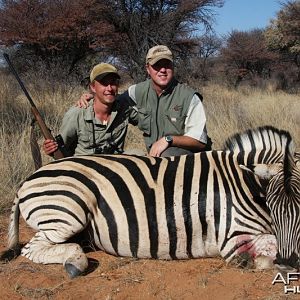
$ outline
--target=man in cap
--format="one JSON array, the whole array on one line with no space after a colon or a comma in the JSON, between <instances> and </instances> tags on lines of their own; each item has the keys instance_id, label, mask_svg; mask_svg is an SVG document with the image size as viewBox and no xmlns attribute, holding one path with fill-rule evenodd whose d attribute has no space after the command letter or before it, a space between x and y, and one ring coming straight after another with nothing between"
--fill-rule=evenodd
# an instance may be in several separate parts
<instances>
[{"instance_id":1,"label":"man in cap","mask_svg":"<svg viewBox=\"0 0 300 300\"><path fill-rule=\"evenodd\" d=\"M87 109L77 107L73 107L68 110L63 119L60 131L68 155L101 154L107 154L122 153L128 125L129 122L136 125L137 121L137 111L129 103L126 99L121 101L116 99L118 91L120 76L116 68L110 64L104 63L100 63L93 68L90 74L90 89L93 96L91 103ZM44 140L43 149L46 154L50 155L56 150L58 146L54 140Z\"/></svg>"},{"instance_id":2,"label":"man in cap","mask_svg":"<svg viewBox=\"0 0 300 300\"><path fill-rule=\"evenodd\" d=\"M130 86L128 90L119 97L125 101L133 101L136 105L138 112L138 127L143 132L144 140L150 156L174 156L198 152L211 149L211 143L206 131L206 118L204 109L201 101L202 96L189 87L180 83L175 79L174 74L173 55L169 48L163 45L159 45L149 49L146 58L146 69L150 79L140 83ZM82 95L80 102L80 106L85 106L85 100L90 96Z\"/></svg>"},{"instance_id":3,"label":"man in cap","mask_svg":"<svg viewBox=\"0 0 300 300\"><path fill-rule=\"evenodd\" d=\"M206 122L206 118L200 95L189 87L180 83L175 79L174 74L173 55L169 48L163 45L159 45L149 49L146 58L146 69L150 79L132 86L128 90L128 95L136 104L138 111L138 126L143 132L146 146L151 156L166 156L187 154L204 150L207 143Z\"/></svg>"}]
</instances>

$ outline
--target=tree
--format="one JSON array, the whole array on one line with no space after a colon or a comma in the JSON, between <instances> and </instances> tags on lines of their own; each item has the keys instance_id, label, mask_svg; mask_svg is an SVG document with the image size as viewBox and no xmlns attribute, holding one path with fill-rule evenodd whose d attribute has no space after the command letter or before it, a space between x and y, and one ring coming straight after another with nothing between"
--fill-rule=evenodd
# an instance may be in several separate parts
<instances>
[{"instance_id":1,"label":"tree","mask_svg":"<svg viewBox=\"0 0 300 300\"><path fill-rule=\"evenodd\" d=\"M282 57L286 60L291 60L297 66L298 70L297 80L300 81L300 0L294 1L288 1L283 5L281 10L277 14L277 18L271 21L271 25L266 28L265 37L269 48L273 50L277 51L283 55Z\"/></svg>"},{"instance_id":2,"label":"tree","mask_svg":"<svg viewBox=\"0 0 300 300\"><path fill-rule=\"evenodd\" d=\"M222 39L213 33L209 32L201 36L194 39L195 46L190 50L190 55L185 59L180 61L177 66L180 71L177 77L182 81L189 83L191 86L196 81L207 81L211 79L214 75L214 69L216 60L222 45Z\"/></svg>"},{"instance_id":3,"label":"tree","mask_svg":"<svg viewBox=\"0 0 300 300\"><path fill-rule=\"evenodd\" d=\"M93 0L7 0L2 2L0 13L0 40L2 45L9 46L16 46L22 52L42 58L45 63L59 59L59 62L68 66L69 72L73 69L76 63L90 53L109 46L117 38L113 34L112 26L101 17L102 5Z\"/></svg>"},{"instance_id":4,"label":"tree","mask_svg":"<svg viewBox=\"0 0 300 300\"><path fill-rule=\"evenodd\" d=\"M207 30L211 29L211 25L214 19L213 12L214 7L223 5L224 0L119 0L113 1L105 0L2 0L0 8L0 43L7 46L16 45L22 51L26 50L30 55L35 55L41 58L45 63L59 60L59 64L67 65L70 73L79 61L92 53L99 53L109 55L124 66L135 80L145 79L145 57L149 48L157 44L166 44L174 51L178 60L187 58L195 43L193 33L201 25Z\"/></svg>"},{"instance_id":5,"label":"tree","mask_svg":"<svg viewBox=\"0 0 300 300\"><path fill-rule=\"evenodd\" d=\"M196 63L197 67L198 75L201 79L206 80L208 80L212 73L212 68L214 64L215 59L219 53L220 50L222 46L222 38L210 33L211 34L202 35L204 36L198 38L199 43L198 47L196 49L196 53L194 61L194 66Z\"/></svg>"},{"instance_id":6,"label":"tree","mask_svg":"<svg viewBox=\"0 0 300 300\"><path fill-rule=\"evenodd\" d=\"M119 0L115 1L108 1L110 5L105 15L107 21L114 25L115 29L122 37L121 43L114 48L114 52L131 73L131 76L136 80L145 79L145 59L148 49L153 46L159 44L166 44L173 50L178 60L183 59L189 55L191 50L196 44L192 33L202 25L207 30L211 29L211 24L213 20L213 7L223 5L224 0L188 0L184 1L176 0L132 0L128 1Z\"/></svg>"},{"instance_id":7,"label":"tree","mask_svg":"<svg viewBox=\"0 0 300 300\"><path fill-rule=\"evenodd\" d=\"M233 81L235 86L239 84L247 76L251 78L255 76L263 77L264 76L270 76L271 65L277 57L275 54L268 50L263 34L263 30L259 29L256 29L248 32L240 31L233 31L228 35L226 46L221 49L221 55L227 77Z\"/></svg>"}]
</instances>

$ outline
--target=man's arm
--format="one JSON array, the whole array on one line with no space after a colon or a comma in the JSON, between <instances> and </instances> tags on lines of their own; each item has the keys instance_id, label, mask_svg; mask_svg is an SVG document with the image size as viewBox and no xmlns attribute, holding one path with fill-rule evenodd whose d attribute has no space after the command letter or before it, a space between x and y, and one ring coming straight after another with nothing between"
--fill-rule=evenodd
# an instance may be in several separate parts
<instances>
[{"instance_id":1,"label":"man's arm","mask_svg":"<svg viewBox=\"0 0 300 300\"><path fill-rule=\"evenodd\" d=\"M65 115L62 121L62 123L59 131L63 139L66 152L67 156L71 156L74 155L75 149L77 145L77 117L78 113L74 112L79 108L74 108L69 109ZM57 141L46 139L43 144L43 151L44 151L46 155L53 156L53 153L58 147Z\"/></svg>"},{"instance_id":2,"label":"man's arm","mask_svg":"<svg viewBox=\"0 0 300 300\"><path fill-rule=\"evenodd\" d=\"M188 136L172 136L173 140L172 144L170 146L169 143L165 140L165 136L157 141L152 145L150 150L149 153L150 156L159 157L169 146L181 148L192 151L193 152L199 152L204 150L206 145L198 140L195 139Z\"/></svg>"},{"instance_id":3,"label":"man's arm","mask_svg":"<svg viewBox=\"0 0 300 300\"><path fill-rule=\"evenodd\" d=\"M172 136L173 140L171 145L166 141L164 137L161 138L152 145L148 155L155 156L160 156L169 146L181 148L195 152L199 152L205 150L206 145L207 141L206 124L206 117L203 105L199 97L195 94L191 102L187 115L185 122L185 126L184 135L180 136Z\"/></svg>"},{"instance_id":4,"label":"man's arm","mask_svg":"<svg viewBox=\"0 0 300 300\"><path fill-rule=\"evenodd\" d=\"M132 94L132 88L136 86L134 85L135 86L130 86L128 90L119 95L118 96L118 100L122 102L122 103L126 103L127 106L128 104L129 110L129 123L135 126L138 124L138 110L136 106L135 97L133 92Z\"/></svg>"},{"instance_id":5,"label":"man's arm","mask_svg":"<svg viewBox=\"0 0 300 300\"><path fill-rule=\"evenodd\" d=\"M187 115L185 122L184 136L187 136L195 139L205 145L207 142L206 118L204 107L201 100L200 99L197 94L195 94L191 102Z\"/></svg>"}]
</instances>

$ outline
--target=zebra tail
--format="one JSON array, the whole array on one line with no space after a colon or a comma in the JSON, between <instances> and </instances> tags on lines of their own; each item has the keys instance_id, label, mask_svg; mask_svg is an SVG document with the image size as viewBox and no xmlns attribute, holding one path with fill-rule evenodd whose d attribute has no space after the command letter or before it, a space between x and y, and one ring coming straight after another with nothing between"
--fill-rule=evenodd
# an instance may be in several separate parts
<instances>
[{"instance_id":1,"label":"zebra tail","mask_svg":"<svg viewBox=\"0 0 300 300\"><path fill-rule=\"evenodd\" d=\"M10 220L8 230L8 250L7 250L0 254L0 260L5 261L9 261L20 255L21 251L21 246L19 243L19 219L20 213L19 204L19 200L18 196L16 196L12 209L10 217Z\"/></svg>"}]
</instances>

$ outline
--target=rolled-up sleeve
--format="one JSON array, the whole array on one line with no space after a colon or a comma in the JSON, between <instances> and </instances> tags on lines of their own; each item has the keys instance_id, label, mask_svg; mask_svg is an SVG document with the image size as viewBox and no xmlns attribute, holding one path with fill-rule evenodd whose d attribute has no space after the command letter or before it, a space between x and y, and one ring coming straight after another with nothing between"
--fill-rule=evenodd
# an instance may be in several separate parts
<instances>
[{"instance_id":1,"label":"rolled-up sleeve","mask_svg":"<svg viewBox=\"0 0 300 300\"><path fill-rule=\"evenodd\" d=\"M62 137L68 152L72 155L73 155L75 150L78 138L77 134L78 130L78 114L79 108L75 107L71 107L66 113L62 121L62 123L60 129L60 133Z\"/></svg>"},{"instance_id":2,"label":"rolled-up sleeve","mask_svg":"<svg viewBox=\"0 0 300 300\"><path fill-rule=\"evenodd\" d=\"M184 136L188 136L200 141L201 142L205 144L207 143L206 117L204 108L202 103L199 97L195 94L192 99L187 115L185 122L185 129Z\"/></svg>"}]
</instances>

